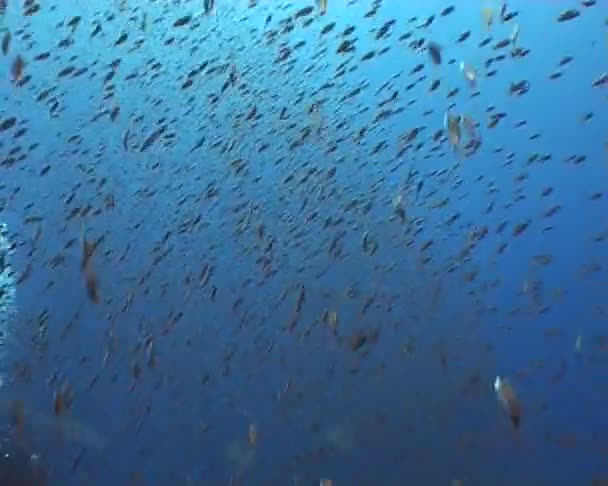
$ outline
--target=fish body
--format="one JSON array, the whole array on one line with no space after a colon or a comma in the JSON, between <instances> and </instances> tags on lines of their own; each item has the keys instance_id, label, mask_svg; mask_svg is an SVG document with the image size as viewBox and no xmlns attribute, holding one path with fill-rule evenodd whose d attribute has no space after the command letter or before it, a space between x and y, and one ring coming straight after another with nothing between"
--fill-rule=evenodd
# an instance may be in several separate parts
<instances>
[{"instance_id":1,"label":"fish body","mask_svg":"<svg viewBox=\"0 0 608 486\"><path fill-rule=\"evenodd\" d=\"M84 225L82 225L80 238L81 240L81 249L82 253L81 262L81 270L82 270L85 282L85 286L89 299L96 304L100 303L100 297L96 275L92 268L91 259L98 243L88 241L86 238Z\"/></svg>"},{"instance_id":2,"label":"fish body","mask_svg":"<svg viewBox=\"0 0 608 486\"><path fill-rule=\"evenodd\" d=\"M453 148L457 147L460 143L461 139L460 118L459 116L454 115L448 110L444 116L444 128L447 134L449 143Z\"/></svg>"},{"instance_id":3,"label":"fish body","mask_svg":"<svg viewBox=\"0 0 608 486\"><path fill-rule=\"evenodd\" d=\"M521 424L521 406L513 388L508 380L499 376L495 379L494 388L499 402L509 417L512 424L515 429L518 430Z\"/></svg>"},{"instance_id":4,"label":"fish body","mask_svg":"<svg viewBox=\"0 0 608 486\"><path fill-rule=\"evenodd\" d=\"M488 28L492 26L494 17L494 12L493 8L488 6L489 7L486 7L482 8L482 14L483 22Z\"/></svg>"},{"instance_id":5,"label":"fish body","mask_svg":"<svg viewBox=\"0 0 608 486\"><path fill-rule=\"evenodd\" d=\"M460 69L468 83L473 88L476 86L477 74L475 70L469 65L464 62L460 62Z\"/></svg>"},{"instance_id":6,"label":"fish body","mask_svg":"<svg viewBox=\"0 0 608 486\"><path fill-rule=\"evenodd\" d=\"M479 131L477 127L477 123L468 115L461 115L460 118L460 124L464 129L469 139L476 142L481 142L481 136Z\"/></svg>"},{"instance_id":7,"label":"fish body","mask_svg":"<svg viewBox=\"0 0 608 486\"><path fill-rule=\"evenodd\" d=\"M207 15L213 13L214 9L214 4L215 4L214 0L204 0L203 4L204 8L204 14Z\"/></svg>"},{"instance_id":8,"label":"fish body","mask_svg":"<svg viewBox=\"0 0 608 486\"><path fill-rule=\"evenodd\" d=\"M520 30L519 24L515 24L515 25L512 32L510 36L510 40L513 45L516 45L517 41L519 36Z\"/></svg>"},{"instance_id":9,"label":"fish body","mask_svg":"<svg viewBox=\"0 0 608 486\"><path fill-rule=\"evenodd\" d=\"M429 42L427 48L430 56L433 62L433 63L438 65L441 64L442 60L442 52L441 54L442 48L437 43L433 42Z\"/></svg>"}]
</instances>

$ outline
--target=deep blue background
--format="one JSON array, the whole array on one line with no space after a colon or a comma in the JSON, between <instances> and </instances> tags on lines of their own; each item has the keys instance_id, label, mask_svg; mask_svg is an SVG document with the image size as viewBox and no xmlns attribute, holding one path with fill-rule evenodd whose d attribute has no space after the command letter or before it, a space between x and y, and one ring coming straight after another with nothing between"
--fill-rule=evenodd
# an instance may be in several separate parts
<instances>
[{"instance_id":1,"label":"deep blue background","mask_svg":"<svg viewBox=\"0 0 608 486\"><path fill-rule=\"evenodd\" d=\"M215 16L199 18L200 2L128 2L121 12L120 2L64 0L27 19L13 0L3 22L14 34L10 54L1 60L0 119L15 115L28 130L24 138L12 139L15 129L0 134L2 160L15 147L39 144L22 162L0 169L3 216L19 246L12 263L18 273L31 263L33 275L18 287L19 314L1 366L9 383L0 390L4 407L15 397L26 401L29 443L52 468L53 484L128 484L136 472L140 484L228 484L231 477L245 485L317 484L323 476L338 485L441 485L460 478L467 485L583 485L608 476L608 448L605 243L593 240L608 228L606 198L589 199L606 187L606 88L591 88L592 81L608 69L605 2L586 9L572 1L511 1L508 8L520 15L508 24L483 27L479 1L460 1L452 15L437 18L428 29L416 28L431 14L438 15L447 2L384 1L374 17L364 18L371 2L330 1L327 14L306 27L296 18L293 31L268 44L264 31L267 14L273 15L267 31L311 2L260 2L250 10L244 1L218 1ZM78 244L64 250L69 239L80 237L80 221L66 218L75 206L101 208L108 193L115 195L116 208L82 218L91 239L106 235L94 258L103 302L95 307L84 292ZM483 148L468 159L431 140L450 103L482 124ZM516 437L491 388L497 374L511 379L523 406L522 428ZM515 23L520 24L519 44L532 50L526 58L496 63L497 76L485 78L484 60L497 54L491 46L509 36ZM348 56L335 54L346 26L355 25L356 51L349 65L358 68L335 81L334 87L314 95ZM180 89L188 73L207 59L210 66L235 64L239 86L229 88L213 106L208 95L219 92L230 71L198 75L189 89ZM406 32L444 45L442 66L432 66L425 51L414 52L398 37ZM161 139L144 152L122 150L123 132L130 127L132 145L140 145L164 116L171 139ZM53 417L52 395L64 378L74 387L74 403L64 417ZM422 125L424 147L395 159L400 135ZM373 126L379 103L396 89L404 112ZM16 53L23 55L31 81L19 88L10 83L9 64ZM255 232L261 222L272 241L272 277L266 277L259 261L266 245ZM457 66L463 60L479 69L478 97L473 97ZM115 58L121 58L112 99L104 101L103 78ZM379 330L379 339L354 352L349 343L354 332ZM283 42L292 47L301 39L307 43L292 54L293 68L274 63ZM302 314L293 332L287 330L301 284L306 288ZM37 95L52 87L62 109L55 118ZM394 219L392 199L402 194L411 229ZM57 23L81 15L69 49L56 46L71 30ZM324 127L295 149L289 148L304 126L318 127L322 117ZM148 368L144 351L135 349L152 334L157 365ZM118 120L89 121L99 110L120 105ZM508 95L510 82L529 80L531 91L520 97ZM364 254L361 243L365 230L380 244L374 256ZM495 129L488 129L490 104L508 115ZM372 30L395 18L390 38L378 42ZM69 64L90 69L80 78L56 77ZM463 256L472 232L486 226L489 234ZM556 23L560 11L578 7L583 15L571 22ZM325 310L338 312L338 337L321 318ZM424 183L419 198L406 182L411 168ZM173 21L191 12L201 25L173 28ZM566 54L574 58L557 81L548 79ZM330 243L342 230L342 259L329 255ZM206 263L214 267L208 284L201 289L197 279ZM363 53L389 45L389 53L361 63ZM246 433L251 422L260 430L256 447L248 446ZM26 362L32 379L18 378L13 365ZM346 103L340 98L364 82L370 85ZM88 39L95 20L102 20L103 37ZM307 114L311 103L326 97L319 116ZM180 225L200 214L196 228L179 233ZM527 163L532 153L551 154L550 161ZM66 264L50 270L49 259L64 254ZM530 227L514 238L513 226L529 219ZM243 158L248 170L237 174L231 161ZM552 255L551 265L535 264L534 255ZM399 71L392 88L376 94L377 89ZM582 165L565 162L570 155L587 155ZM22 28L32 34L33 46L14 32ZM165 334L167 322L180 311L184 316ZM549 219L542 214L559 203L563 210ZM369 129L361 144L352 137L363 126ZM44 311L49 317L42 337L38 320ZM465 29L473 31L466 43L454 43ZM35 63L34 55L49 50L50 60ZM122 31L130 33L127 43L113 46ZM404 89L422 74L428 76L409 92ZM142 10L148 14L148 30L140 31ZM134 389L133 362L143 370ZM427 91L432 79L443 81L435 93ZM322 27L336 21L333 32L320 36ZM207 138L199 150L189 153L202 134ZM25 224L27 216L41 216L41 224ZM120 312L130 293L134 296L128 312ZM418 63L426 64L421 74L408 74ZM254 104L260 118L245 121ZM376 295L373 305L363 314L366 298ZM494 41L482 49L477 46L489 34ZM460 94L447 100L447 91L458 86ZM495 229L505 220L510 223L499 236ZM170 248L168 255L154 266L154 258ZM219 192L204 198L209 183ZM372 155L381 139L389 146ZM590 122L580 122L586 112L595 112ZM326 218L343 222L324 228ZM287 107L288 120L280 120L281 108ZM322 172L337 167L331 180ZM318 172L299 182L313 166ZM150 65L161 62L156 78ZM74 459L86 450L74 471Z\"/></svg>"}]
</instances>

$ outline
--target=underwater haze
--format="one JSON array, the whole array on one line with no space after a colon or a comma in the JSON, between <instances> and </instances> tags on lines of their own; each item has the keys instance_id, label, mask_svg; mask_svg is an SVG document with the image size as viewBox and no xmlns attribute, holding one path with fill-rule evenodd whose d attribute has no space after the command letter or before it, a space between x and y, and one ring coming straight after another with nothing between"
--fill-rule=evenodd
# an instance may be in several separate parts
<instances>
[{"instance_id":1,"label":"underwater haze","mask_svg":"<svg viewBox=\"0 0 608 486\"><path fill-rule=\"evenodd\" d=\"M49 485L364 486L608 486L608 313L606 259L608 255L608 9L605 0L416 1L396 0L0 0L0 220L2 224L0 348L0 443L29 452L36 467L44 467Z\"/></svg>"}]
</instances>

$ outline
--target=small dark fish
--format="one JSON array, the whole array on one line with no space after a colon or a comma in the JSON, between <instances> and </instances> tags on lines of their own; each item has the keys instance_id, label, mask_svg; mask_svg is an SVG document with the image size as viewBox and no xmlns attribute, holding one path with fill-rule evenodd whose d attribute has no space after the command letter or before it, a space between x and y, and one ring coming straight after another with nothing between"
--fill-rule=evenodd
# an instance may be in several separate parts
<instances>
[{"instance_id":1,"label":"small dark fish","mask_svg":"<svg viewBox=\"0 0 608 486\"><path fill-rule=\"evenodd\" d=\"M309 15L315 10L312 6L306 6L296 12L295 16L294 16L296 19L308 16Z\"/></svg>"},{"instance_id":2,"label":"small dark fish","mask_svg":"<svg viewBox=\"0 0 608 486\"><path fill-rule=\"evenodd\" d=\"M130 133L130 130L127 128L123 134L122 141L123 150L128 151L129 147L128 145Z\"/></svg>"},{"instance_id":3,"label":"small dark fish","mask_svg":"<svg viewBox=\"0 0 608 486\"><path fill-rule=\"evenodd\" d=\"M85 279L85 285L89 299L97 305L100 301L96 276L91 267L91 260L99 241L91 243L87 239L85 235L84 225L81 229L81 249L82 253L81 262L81 266Z\"/></svg>"},{"instance_id":4,"label":"small dark fish","mask_svg":"<svg viewBox=\"0 0 608 486\"><path fill-rule=\"evenodd\" d=\"M95 250L96 246L95 244L88 241L84 233L84 227L81 230L81 248L82 252L81 263L81 268L84 272L88 266L91 258Z\"/></svg>"},{"instance_id":5,"label":"small dark fish","mask_svg":"<svg viewBox=\"0 0 608 486\"><path fill-rule=\"evenodd\" d=\"M431 15L425 22L418 27L419 28L426 28L430 26L434 20L435 16L433 15Z\"/></svg>"},{"instance_id":6,"label":"small dark fish","mask_svg":"<svg viewBox=\"0 0 608 486\"><path fill-rule=\"evenodd\" d=\"M459 43L463 42L469 38L471 34L471 31L464 31L459 37L456 42Z\"/></svg>"},{"instance_id":7,"label":"small dark fish","mask_svg":"<svg viewBox=\"0 0 608 486\"><path fill-rule=\"evenodd\" d=\"M152 145L153 145L158 138L166 131L166 127L164 126L156 130L151 133L145 140L140 149L140 153L144 152L146 150Z\"/></svg>"},{"instance_id":8,"label":"small dark fish","mask_svg":"<svg viewBox=\"0 0 608 486\"><path fill-rule=\"evenodd\" d=\"M441 54L442 48L437 43L430 41L427 46L427 49L431 58L433 62L433 63L438 65L442 63L442 52Z\"/></svg>"},{"instance_id":9,"label":"small dark fish","mask_svg":"<svg viewBox=\"0 0 608 486\"><path fill-rule=\"evenodd\" d=\"M504 15L502 19L503 22L507 22L513 19L519 15L519 13L517 12L509 12Z\"/></svg>"},{"instance_id":10,"label":"small dark fish","mask_svg":"<svg viewBox=\"0 0 608 486\"><path fill-rule=\"evenodd\" d=\"M187 15L182 17L181 17L176 20L175 21L173 25L175 27L179 27L187 25L190 21L192 17L191 15Z\"/></svg>"},{"instance_id":11,"label":"small dark fish","mask_svg":"<svg viewBox=\"0 0 608 486\"><path fill-rule=\"evenodd\" d=\"M562 22L572 20L576 18L580 15L579 11L575 9L571 9L565 11L560 14L557 20L558 22Z\"/></svg>"},{"instance_id":12,"label":"small dark fish","mask_svg":"<svg viewBox=\"0 0 608 486\"><path fill-rule=\"evenodd\" d=\"M550 186L542 190L541 195L543 197L549 196L554 191L553 187L550 187Z\"/></svg>"},{"instance_id":13,"label":"small dark fish","mask_svg":"<svg viewBox=\"0 0 608 486\"><path fill-rule=\"evenodd\" d=\"M88 296L90 300L96 304L100 304L100 298L98 288L97 280L95 275L91 269L87 267L84 272L85 276L85 283Z\"/></svg>"},{"instance_id":14,"label":"small dark fish","mask_svg":"<svg viewBox=\"0 0 608 486\"><path fill-rule=\"evenodd\" d=\"M555 71L557 72L554 72L549 75L549 79L553 80L558 79L562 77L563 73L559 71Z\"/></svg>"},{"instance_id":15,"label":"small dark fish","mask_svg":"<svg viewBox=\"0 0 608 486\"><path fill-rule=\"evenodd\" d=\"M592 87L599 87L608 84L608 73L603 73L597 78L592 82Z\"/></svg>"},{"instance_id":16,"label":"small dark fish","mask_svg":"<svg viewBox=\"0 0 608 486\"><path fill-rule=\"evenodd\" d=\"M91 38L97 36L100 32L101 34L102 28L100 24L96 24L95 28L93 30L90 35Z\"/></svg>"},{"instance_id":17,"label":"small dark fish","mask_svg":"<svg viewBox=\"0 0 608 486\"><path fill-rule=\"evenodd\" d=\"M351 339L350 342L351 350L356 351L362 347L367 341L367 336L360 332L354 334Z\"/></svg>"},{"instance_id":18,"label":"small dark fish","mask_svg":"<svg viewBox=\"0 0 608 486\"><path fill-rule=\"evenodd\" d=\"M509 39L504 39L496 43L493 49L496 50L498 50L508 46L511 42L511 40Z\"/></svg>"},{"instance_id":19,"label":"small dark fish","mask_svg":"<svg viewBox=\"0 0 608 486\"><path fill-rule=\"evenodd\" d=\"M532 221L528 220L523 222L516 225L513 229L513 236L518 236L520 235L527 229L531 222Z\"/></svg>"},{"instance_id":20,"label":"small dark fish","mask_svg":"<svg viewBox=\"0 0 608 486\"><path fill-rule=\"evenodd\" d=\"M10 117L3 120L0 120L0 132L3 132L15 126L17 122L17 118L15 117Z\"/></svg>"},{"instance_id":21,"label":"small dark fish","mask_svg":"<svg viewBox=\"0 0 608 486\"><path fill-rule=\"evenodd\" d=\"M120 112L120 108L119 106L115 106L111 111L110 113L110 117L111 121L115 121L118 116Z\"/></svg>"},{"instance_id":22,"label":"small dark fish","mask_svg":"<svg viewBox=\"0 0 608 486\"><path fill-rule=\"evenodd\" d=\"M9 51L10 47L11 37L12 37L10 31L7 31L4 36L2 40L2 51L3 55L7 55Z\"/></svg>"},{"instance_id":23,"label":"small dark fish","mask_svg":"<svg viewBox=\"0 0 608 486\"><path fill-rule=\"evenodd\" d=\"M128 34L125 32L123 32L118 38L115 42L114 45L117 46L122 44L127 41L128 37Z\"/></svg>"},{"instance_id":24,"label":"small dark fish","mask_svg":"<svg viewBox=\"0 0 608 486\"><path fill-rule=\"evenodd\" d=\"M11 64L11 68L10 70L13 81L18 82L23 78L23 72L25 64L23 58L18 54Z\"/></svg>"},{"instance_id":25,"label":"small dark fish","mask_svg":"<svg viewBox=\"0 0 608 486\"><path fill-rule=\"evenodd\" d=\"M418 182L416 190L416 197L415 195L416 200L417 200L422 189L424 184L424 180L422 179Z\"/></svg>"},{"instance_id":26,"label":"small dark fish","mask_svg":"<svg viewBox=\"0 0 608 486\"><path fill-rule=\"evenodd\" d=\"M501 5L499 16L499 17L501 20L501 22L504 22L505 17L507 8L506 2Z\"/></svg>"},{"instance_id":27,"label":"small dark fish","mask_svg":"<svg viewBox=\"0 0 608 486\"><path fill-rule=\"evenodd\" d=\"M214 8L214 0L204 0L203 4L204 8L204 14L206 15L211 14Z\"/></svg>"},{"instance_id":28,"label":"small dark fish","mask_svg":"<svg viewBox=\"0 0 608 486\"><path fill-rule=\"evenodd\" d=\"M455 10L455 6L453 5L446 7L441 13L440 15L442 16L446 16L454 12Z\"/></svg>"},{"instance_id":29,"label":"small dark fish","mask_svg":"<svg viewBox=\"0 0 608 486\"><path fill-rule=\"evenodd\" d=\"M72 18L66 25L72 29L72 33L74 33L79 24L81 20L81 18L80 16L76 16Z\"/></svg>"},{"instance_id":30,"label":"small dark fish","mask_svg":"<svg viewBox=\"0 0 608 486\"><path fill-rule=\"evenodd\" d=\"M323 28L320 33L320 35L325 35L329 33L335 28L336 24L335 22L331 22L324 27Z\"/></svg>"},{"instance_id":31,"label":"small dark fish","mask_svg":"<svg viewBox=\"0 0 608 486\"><path fill-rule=\"evenodd\" d=\"M530 88L530 83L526 80L522 80L522 81L511 83L510 88L509 90L510 94L522 95L528 92Z\"/></svg>"}]
</instances>

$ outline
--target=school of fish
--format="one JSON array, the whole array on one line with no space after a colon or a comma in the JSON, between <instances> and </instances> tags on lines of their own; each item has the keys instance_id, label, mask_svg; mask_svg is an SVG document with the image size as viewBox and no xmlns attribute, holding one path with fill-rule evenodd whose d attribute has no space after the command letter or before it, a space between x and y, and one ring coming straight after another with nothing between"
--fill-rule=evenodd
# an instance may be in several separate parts
<instances>
[{"instance_id":1,"label":"school of fish","mask_svg":"<svg viewBox=\"0 0 608 486\"><path fill-rule=\"evenodd\" d=\"M222 429L210 418L230 409L243 422L240 433L213 460L230 470L223 484L406 484L385 479L344 482L315 467L352 452L356 436L373 444L390 431L392 417L404 415L402 427L412 437L423 409L450 424L462 403L490 396L478 413L497 418L489 445L524 441L528 416L546 408L530 404L522 390L533 365L505 370L495 364L494 345L482 329L486 320L502 322L499 333L518 333L517 319L533 321L558 310L571 290L542 276L563 255L553 251L550 238L577 238L575 228L559 229L568 204L602 206L604 186L577 188L577 202L564 197L557 181L541 183L537 174L568 173L572 180L592 162L586 143L573 143L569 153L552 153L542 126L510 114L543 87L520 76L519 65L540 61L525 41L533 23L507 3L481 1L476 15L452 38L440 29L465 5L444 3L426 16L388 17L388 0L301 1L107 0L69 8L57 1L0 0L0 48L6 72L0 93L0 224L6 214L14 226L2 226L0 278L12 278L9 291L0 286L0 301L19 302L17 324L3 331L0 343L12 338L10 365L1 364L0 390L26 396L29 385L48 398L48 415L19 401L0 401L20 435L33 436L27 421L76 448L64 468L74 477L92 479L85 451L111 447L114 432L149 438L162 412L177 418L171 429L194 435L193 444L226 441ZM279 444L295 431L316 440L276 467L253 473L269 441ZM599 1L564 2L550 28L567 28L588 16L602 17ZM579 324L567 348L571 355L608 351L608 334L587 334ZM543 83L558 83L577 74L574 54L554 51L553 71L544 73ZM592 279L604 271L600 257L587 247L576 253L579 280ZM581 89L606 93L608 76L599 63L595 77L580 82ZM145 467L134 466L117 481L121 484L147 484ZM383 410L362 403L373 395L403 397ZM196 484L191 472L164 472L170 484ZM599 224L584 244L592 248L607 240L608 231ZM154 457L151 440L134 441L133 455ZM586 106L575 124L593 129L596 113ZM274 403L270 418L256 410L257 394ZM570 371L569 357L561 359L552 378L557 383ZM564 334L558 324L536 330L545 339ZM546 433L547 442L572 444L566 433ZM92 413L97 405L112 410L124 403L118 415ZM517 282L504 282L498 269L515 271ZM464 432L452 446L465 449L472 439ZM608 138L595 143L606 157ZM586 484L608 484L607 479L587 478ZM280 441L270 430L290 430ZM351 419L343 407L352 400Z\"/></svg>"}]
</instances>

